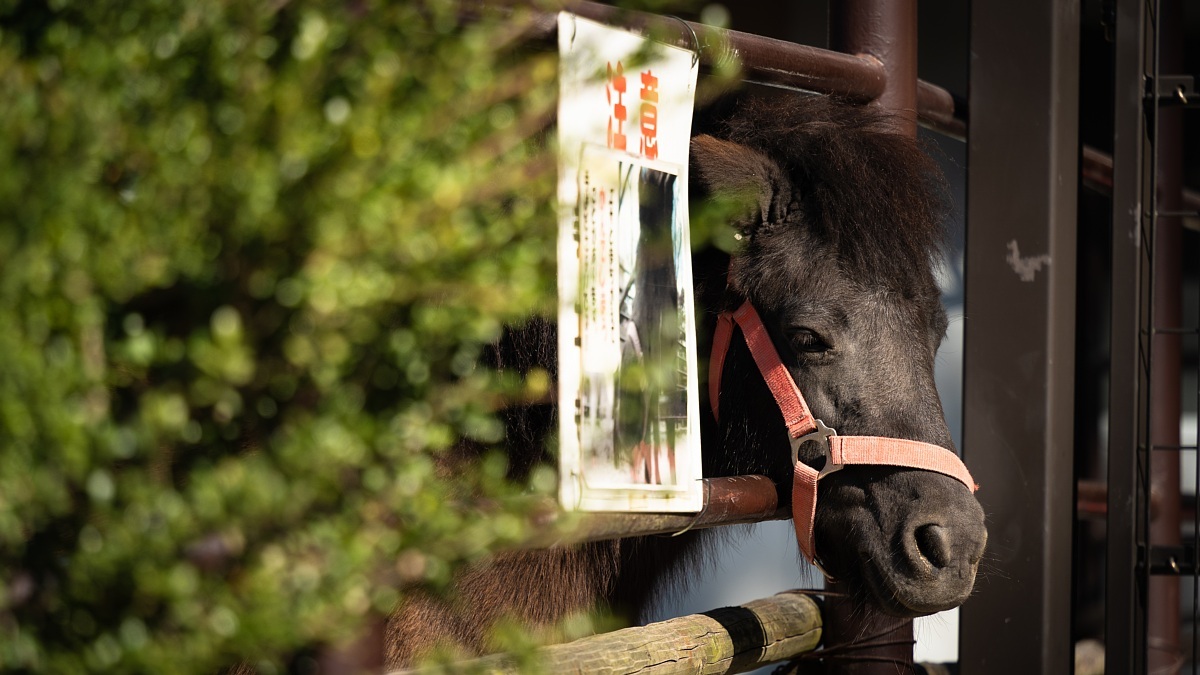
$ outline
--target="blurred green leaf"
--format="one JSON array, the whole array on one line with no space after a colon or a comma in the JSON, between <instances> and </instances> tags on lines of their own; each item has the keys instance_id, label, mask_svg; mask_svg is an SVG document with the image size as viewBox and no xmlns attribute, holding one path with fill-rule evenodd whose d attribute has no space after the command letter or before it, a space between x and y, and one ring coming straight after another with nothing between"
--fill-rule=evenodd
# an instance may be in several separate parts
<instances>
[{"instance_id":1,"label":"blurred green leaf","mask_svg":"<svg viewBox=\"0 0 1200 675\"><path fill-rule=\"evenodd\" d=\"M553 472L535 471L528 484L511 484L503 456L487 454L477 475L449 485L437 464L457 438L491 446L504 434L495 412L505 400L544 397L552 384L543 370L520 382L486 372L479 359L506 323L552 314L554 303L554 163L547 140L557 92L554 53L521 49L514 40L530 19L522 10L461 25L457 2L137 2L15 1L0 5L0 253L0 570L0 670L43 672L212 672L244 658L265 673L283 670L305 649L344 638L368 615L388 612L414 585L437 590L458 566L525 536L520 494L554 492Z\"/></svg>"}]
</instances>

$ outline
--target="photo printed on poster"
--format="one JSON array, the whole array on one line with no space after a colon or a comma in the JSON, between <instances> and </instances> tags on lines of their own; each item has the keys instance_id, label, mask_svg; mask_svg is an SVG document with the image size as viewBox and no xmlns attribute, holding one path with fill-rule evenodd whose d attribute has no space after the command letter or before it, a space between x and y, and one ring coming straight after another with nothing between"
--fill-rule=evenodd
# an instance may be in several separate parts
<instances>
[{"instance_id":1,"label":"photo printed on poster","mask_svg":"<svg viewBox=\"0 0 1200 675\"><path fill-rule=\"evenodd\" d=\"M700 510L702 504L694 308L691 277L687 186L688 148L697 72L695 54L562 12L560 21L559 184L559 327L560 499L565 508L586 510L684 512Z\"/></svg>"}]
</instances>

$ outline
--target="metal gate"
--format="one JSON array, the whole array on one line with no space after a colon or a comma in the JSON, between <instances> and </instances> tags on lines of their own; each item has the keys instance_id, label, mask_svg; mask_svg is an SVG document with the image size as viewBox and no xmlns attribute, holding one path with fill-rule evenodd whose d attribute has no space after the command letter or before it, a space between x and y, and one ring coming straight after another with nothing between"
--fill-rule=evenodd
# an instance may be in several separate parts
<instances>
[{"instance_id":1,"label":"metal gate","mask_svg":"<svg viewBox=\"0 0 1200 675\"><path fill-rule=\"evenodd\" d=\"M1199 254L1196 233L1185 230L1185 218L1196 227L1196 201L1185 207L1183 188L1185 110L1198 104L1191 76L1184 75L1184 4L1176 1L1132 2L1124 0L1115 4L1113 127L1115 141L1112 204L1112 366L1109 405L1109 487L1106 634L1108 672L1197 672L1197 629L1200 529L1195 488L1200 472L1196 459L1197 389L1197 338L1200 334L1200 302L1195 294ZM1181 492L1181 479L1191 487ZM1181 465L1191 469L1181 477Z\"/></svg>"}]
</instances>

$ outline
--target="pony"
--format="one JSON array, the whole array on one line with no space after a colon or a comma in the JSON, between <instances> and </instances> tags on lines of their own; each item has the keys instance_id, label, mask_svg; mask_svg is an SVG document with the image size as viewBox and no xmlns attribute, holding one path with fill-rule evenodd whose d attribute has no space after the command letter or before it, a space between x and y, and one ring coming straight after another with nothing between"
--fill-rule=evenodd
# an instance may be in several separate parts
<instances>
[{"instance_id":1,"label":"pony","mask_svg":"<svg viewBox=\"0 0 1200 675\"><path fill-rule=\"evenodd\" d=\"M742 207L731 223L741 246L730 256L710 247L693 255L702 351L720 315L748 302L755 308L779 357L816 416L840 434L882 436L954 448L934 384L934 358L948 325L932 267L943 251L948 200L941 173L916 140L896 133L887 112L816 96L792 95L780 98L743 100L707 132L692 137L692 195L698 199L729 198ZM820 480L812 536L822 569L851 591L854 601L898 617L915 617L958 606L970 595L987 536L982 508L964 483L939 472L892 466L849 466ZM651 603L701 559L713 533L694 530L677 537L637 537L542 550L504 552L459 574L452 600L411 594L389 621L386 660L393 668L411 663L439 643L485 653L487 629L506 616L538 629L573 614L602 608L636 622ZM744 341L734 339L724 357L717 401L701 401L705 476L766 475L774 481L782 505L792 500L793 449L781 411ZM555 327L551 322L537 321L512 330L490 351L489 364L522 372L536 366L553 370ZM554 410L544 404L506 411L511 471L517 477L548 458L540 439L554 427ZM796 450L799 460L818 469L823 456L818 442L804 442Z\"/></svg>"}]
</instances>

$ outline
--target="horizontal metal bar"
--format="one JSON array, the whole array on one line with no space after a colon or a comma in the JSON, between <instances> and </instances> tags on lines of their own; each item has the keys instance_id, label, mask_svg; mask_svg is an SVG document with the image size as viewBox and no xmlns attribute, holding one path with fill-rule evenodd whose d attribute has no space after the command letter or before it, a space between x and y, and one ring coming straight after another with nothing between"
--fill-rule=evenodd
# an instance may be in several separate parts
<instances>
[{"instance_id":1,"label":"horizontal metal bar","mask_svg":"<svg viewBox=\"0 0 1200 675\"><path fill-rule=\"evenodd\" d=\"M787 519L791 517L790 508L780 508L775 484L765 476L749 475L744 476L704 479L704 507L696 514L650 514L605 512L583 513L564 512L554 507L534 518L534 525L538 533L523 543L523 548L538 548L627 537L678 533L683 531L727 525Z\"/></svg>"},{"instance_id":2,"label":"horizontal metal bar","mask_svg":"<svg viewBox=\"0 0 1200 675\"><path fill-rule=\"evenodd\" d=\"M1079 480L1076 486L1076 514L1078 518L1104 518L1108 512L1108 486L1104 482L1088 480ZM1156 492L1152 492L1150 497L1149 506L1151 519L1156 518L1161 508L1161 496Z\"/></svg>"},{"instance_id":3,"label":"horizontal metal bar","mask_svg":"<svg viewBox=\"0 0 1200 675\"><path fill-rule=\"evenodd\" d=\"M883 64L873 57L852 55L728 29L714 27L677 18L627 10L584 0L567 0L559 4L559 8L593 20L623 27L681 47L697 51L701 64L718 68L736 58L743 69L743 80L757 84L837 96L853 102L866 103L877 99L885 90L886 78ZM924 81L918 81L917 104L918 122L927 128L959 140L966 140L965 106L944 89ZM533 38L548 38L555 34L557 26L554 12L543 13L529 35ZM505 4L497 0L482 2L490 8L504 8Z\"/></svg>"},{"instance_id":4,"label":"horizontal metal bar","mask_svg":"<svg viewBox=\"0 0 1200 675\"><path fill-rule=\"evenodd\" d=\"M1083 145L1081 153L1081 176L1085 185L1102 194L1111 194L1113 186L1113 161L1111 155L1091 146Z\"/></svg>"},{"instance_id":5,"label":"horizontal metal bar","mask_svg":"<svg viewBox=\"0 0 1200 675\"><path fill-rule=\"evenodd\" d=\"M1151 546L1149 559L1150 571L1151 575L1193 575L1200 574L1200 568L1197 567L1196 550L1194 543L1186 543L1180 546Z\"/></svg>"},{"instance_id":6,"label":"horizontal metal bar","mask_svg":"<svg viewBox=\"0 0 1200 675\"><path fill-rule=\"evenodd\" d=\"M917 101L918 123L922 126L950 137L965 142L967 132L966 103L957 99L945 89L918 79L917 88Z\"/></svg>"},{"instance_id":7,"label":"horizontal metal bar","mask_svg":"<svg viewBox=\"0 0 1200 675\"><path fill-rule=\"evenodd\" d=\"M1113 185L1113 161L1111 155L1090 146L1085 145L1082 149L1081 162L1081 173L1085 185L1103 194L1111 194ZM1176 216L1185 218L1185 225L1193 229L1200 227L1200 220L1194 217L1194 213L1200 210L1200 192L1186 187L1181 190L1181 200L1185 210L1166 214L1159 212L1159 216ZM1193 214L1190 218L1189 213Z\"/></svg>"},{"instance_id":8,"label":"horizontal metal bar","mask_svg":"<svg viewBox=\"0 0 1200 675\"><path fill-rule=\"evenodd\" d=\"M839 53L728 29L722 29L676 18L621 9L585 0L568 0L560 4L562 9L584 17L623 27L681 47L697 51L702 64L719 68L735 60L743 67L743 78L747 81L840 96L852 101L867 102L879 97L885 86L884 66L876 59Z\"/></svg>"}]
</instances>

